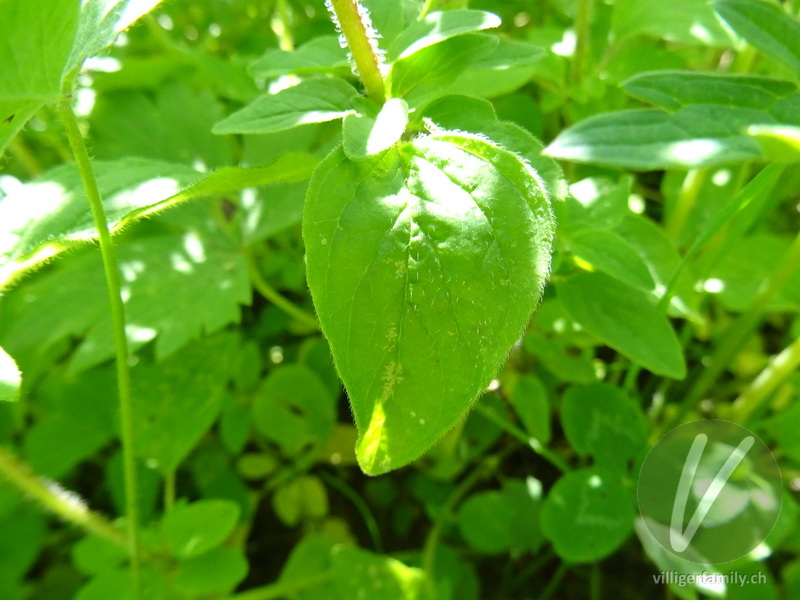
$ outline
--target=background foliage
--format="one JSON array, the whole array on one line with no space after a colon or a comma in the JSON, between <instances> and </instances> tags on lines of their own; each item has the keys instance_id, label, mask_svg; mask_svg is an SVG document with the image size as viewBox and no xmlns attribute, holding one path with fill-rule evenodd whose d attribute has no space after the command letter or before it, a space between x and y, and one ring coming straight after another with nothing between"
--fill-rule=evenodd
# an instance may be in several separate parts
<instances>
[{"instance_id":1,"label":"background foliage","mask_svg":"<svg viewBox=\"0 0 800 600\"><path fill-rule=\"evenodd\" d=\"M301 221L310 173L341 140L349 157L371 154L359 134L372 116L355 79L325 7L318 0L169 1L136 3L0 0L0 147L6 148L0 181L0 401L0 427L0 469L14 485L0 485L0 597L7 600L133 598L123 532L126 509L111 322L93 221L54 103L67 93L74 101L115 238L132 356L133 422L143 544L143 597L155 599L363 598L396 599L720 597L769 599L800 597L800 530L797 526L797 491L800 487L800 317L799 187L800 183L800 3L753 0L613 0L473 0L468 7L493 14L456 19L439 39L418 13L466 9L467 1L365 0L393 68L391 90L411 108L410 123L424 131L423 116L445 127L500 136L535 165L550 190L557 221L551 279L534 319L470 414L413 465L377 478L366 477L356 465L354 424L326 341L319 333L306 283ZM706 570L765 573L767 583L743 587L655 586L651 575L665 569L698 572L651 542L637 518L635 481L648 448L671 427L697 418L721 418L747 425L768 443L782 468L785 490L780 520L757 555ZM568 183L529 134L546 143L546 154L560 160Z\"/></svg>"}]
</instances>

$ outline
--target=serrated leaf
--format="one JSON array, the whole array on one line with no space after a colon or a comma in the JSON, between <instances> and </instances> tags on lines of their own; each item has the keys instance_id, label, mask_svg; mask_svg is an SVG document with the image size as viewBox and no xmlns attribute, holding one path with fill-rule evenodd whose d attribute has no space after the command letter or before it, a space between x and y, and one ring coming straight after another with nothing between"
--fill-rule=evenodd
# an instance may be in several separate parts
<instances>
[{"instance_id":1,"label":"serrated leaf","mask_svg":"<svg viewBox=\"0 0 800 600\"><path fill-rule=\"evenodd\" d=\"M548 270L553 222L547 197L529 169L518 157L482 139L465 134L445 132L415 139L382 156L354 163L338 148L321 163L309 186L303 222L308 281L320 321L351 402L360 436L356 451L362 470L376 475L404 465L418 457L459 420L502 363L510 346L517 340L541 294Z\"/></svg>"},{"instance_id":2,"label":"serrated leaf","mask_svg":"<svg viewBox=\"0 0 800 600\"><path fill-rule=\"evenodd\" d=\"M637 252L630 244L617 234L606 230L594 230L588 229L579 232L569 237L567 243L568 247L573 254L582 264L612 276L620 281L644 291L649 291L653 289L655 284L647 266Z\"/></svg>"},{"instance_id":3,"label":"serrated leaf","mask_svg":"<svg viewBox=\"0 0 800 600\"><path fill-rule=\"evenodd\" d=\"M322 72L335 72L343 68L349 70L349 66L346 50L341 47L336 36L323 36L315 38L292 51L272 49L251 65L250 70L251 75L256 78L273 78L288 74L303 75Z\"/></svg>"},{"instance_id":4,"label":"serrated leaf","mask_svg":"<svg viewBox=\"0 0 800 600\"><path fill-rule=\"evenodd\" d=\"M14 359L0 346L0 401L13 402L19 400L22 377Z\"/></svg>"},{"instance_id":5,"label":"serrated leaf","mask_svg":"<svg viewBox=\"0 0 800 600\"><path fill-rule=\"evenodd\" d=\"M134 22L157 6L162 0L84 0L81 6L80 21L64 75L68 77L78 71L86 59L95 56L114 42L118 34L126 29Z\"/></svg>"},{"instance_id":6,"label":"serrated leaf","mask_svg":"<svg viewBox=\"0 0 800 600\"><path fill-rule=\"evenodd\" d=\"M410 567L390 557L378 555L359 549L340 546L332 550L332 565L336 590L345 598L368 598L376 600L427 600L428 596L425 592L426 577L422 570Z\"/></svg>"},{"instance_id":7,"label":"serrated leaf","mask_svg":"<svg viewBox=\"0 0 800 600\"><path fill-rule=\"evenodd\" d=\"M343 148L346 155L350 158L356 160L377 154L386 150L400 140L408 123L408 105L401 99L392 98L386 101L375 117L358 114L349 114L344 118L343 127Z\"/></svg>"},{"instance_id":8,"label":"serrated leaf","mask_svg":"<svg viewBox=\"0 0 800 600\"><path fill-rule=\"evenodd\" d=\"M225 334L191 344L168 359L156 364L140 364L133 371L133 396L136 400L137 409L134 413L134 428L137 442L136 453L152 468L157 469L163 474L172 474L215 421L220 411L226 385L232 374L236 357L236 339Z\"/></svg>"},{"instance_id":9,"label":"serrated leaf","mask_svg":"<svg viewBox=\"0 0 800 600\"><path fill-rule=\"evenodd\" d=\"M727 24L739 35L763 53L788 65L796 72L800 72L800 22L791 16L779 5L759 0L725 0L712 3L713 7Z\"/></svg>"},{"instance_id":10,"label":"serrated leaf","mask_svg":"<svg viewBox=\"0 0 800 600\"><path fill-rule=\"evenodd\" d=\"M268 133L286 130L305 124L317 123L339 119L353 112L352 99L359 94L351 85L338 78L320 78L304 81L295 86L282 90L275 94L262 96L240 110L230 115L215 125L212 131L217 134L241 134Z\"/></svg>"},{"instance_id":11,"label":"serrated leaf","mask_svg":"<svg viewBox=\"0 0 800 600\"><path fill-rule=\"evenodd\" d=\"M602 273L587 273L583 272L559 282L557 289L559 297L573 320L589 333L635 362L657 374L678 379L685 377L686 367L681 347L674 331L666 317L652 304L644 293Z\"/></svg>"},{"instance_id":12,"label":"serrated leaf","mask_svg":"<svg viewBox=\"0 0 800 600\"><path fill-rule=\"evenodd\" d=\"M309 155L288 153L269 166L244 168L224 167L197 181L199 173L186 166L134 158L115 161L95 161L93 165L110 229L114 233L143 218L193 199L216 195L228 194L250 187L303 180L309 177L318 161ZM0 197L0 287L4 287L24 273L72 246L98 238L78 173L71 164L53 169L40 181L9 189L7 195Z\"/></svg>"},{"instance_id":13,"label":"serrated leaf","mask_svg":"<svg viewBox=\"0 0 800 600\"><path fill-rule=\"evenodd\" d=\"M240 511L238 504L229 500L209 499L187 504L176 504L164 517L160 525L161 533L173 556L180 559L185 559L199 556L220 545L229 535L239 519Z\"/></svg>"},{"instance_id":14,"label":"serrated leaf","mask_svg":"<svg viewBox=\"0 0 800 600\"><path fill-rule=\"evenodd\" d=\"M61 75L70 53L78 24L79 0L4 0L0 5L0 55L4 66L0 71L0 156L14 136L39 108L60 98L61 86Z\"/></svg>"},{"instance_id":15,"label":"serrated leaf","mask_svg":"<svg viewBox=\"0 0 800 600\"><path fill-rule=\"evenodd\" d=\"M711 73L694 72L685 70L665 70L639 73L620 84L627 93L637 98L668 110L673 111L692 104L713 104L767 110L779 100L797 92L797 87L794 83L776 79L737 74Z\"/></svg>"},{"instance_id":16,"label":"serrated leaf","mask_svg":"<svg viewBox=\"0 0 800 600\"><path fill-rule=\"evenodd\" d=\"M618 388L604 383L594 383L586 386L568 388L564 395L561 410L561 419L566 437L578 454L582 456L591 455L598 466L611 470L626 472L630 460L635 466L643 458L647 448L647 438L648 424L641 408Z\"/></svg>"},{"instance_id":17,"label":"serrated leaf","mask_svg":"<svg viewBox=\"0 0 800 600\"><path fill-rule=\"evenodd\" d=\"M421 20L414 23L398 35L388 50L388 61L393 62L405 58L421 50L456 36L472 32L499 27L501 23L500 18L493 13L477 10L456 9L445 11L439 11L428 14Z\"/></svg>"},{"instance_id":18,"label":"serrated leaf","mask_svg":"<svg viewBox=\"0 0 800 600\"><path fill-rule=\"evenodd\" d=\"M618 477L602 470L592 468L573 471L562 476L546 496L542 509L540 522L543 533L551 541L558 556L571 563L582 563L596 561L610 554L620 546L632 531L635 514L628 492Z\"/></svg>"}]
</instances>

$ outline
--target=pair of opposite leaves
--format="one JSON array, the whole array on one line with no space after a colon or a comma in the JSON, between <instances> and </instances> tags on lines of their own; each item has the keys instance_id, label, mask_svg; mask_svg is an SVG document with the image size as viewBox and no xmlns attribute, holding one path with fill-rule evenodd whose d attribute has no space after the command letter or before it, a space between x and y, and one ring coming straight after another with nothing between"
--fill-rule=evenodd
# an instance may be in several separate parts
<instances>
[{"instance_id":1,"label":"pair of opposite leaves","mask_svg":"<svg viewBox=\"0 0 800 600\"><path fill-rule=\"evenodd\" d=\"M509 150L522 137L523 155L539 145L514 125L493 121L503 147L483 135L454 131L439 131L396 143L382 152L356 160L347 151L347 140L319 164L310 182L303 217L303 235L307 256L307 278L321 327L330 344L337 369L348 393L359 433L356 452L362 471L374 476L402 466L419 457L462 418L502 364L511 346L518 340L539 300L549 269L554 222L545 185L528 162Z\"/></svg>"}]
</instances>

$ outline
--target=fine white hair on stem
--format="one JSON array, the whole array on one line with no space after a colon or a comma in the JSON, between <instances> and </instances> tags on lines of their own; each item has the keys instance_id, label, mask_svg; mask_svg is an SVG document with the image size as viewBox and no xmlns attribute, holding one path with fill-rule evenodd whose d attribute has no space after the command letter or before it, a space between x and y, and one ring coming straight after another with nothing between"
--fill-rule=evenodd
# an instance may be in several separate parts
<instances>
[{"instance_id":1,"label":"fine white hair on stem","mask_svg":"<svg viewBox=\"0 0 800 600\"><path fill-rule=\"evenodd\" d=\"M386 52L379 45L379 40L381 36L372 23L369 11L361 2L356 2L359 18L365 31L374 56L376 57L377 64L381 75L385 77L388 73L389 67L386 60ZM325 5L330 14L338 35L339 44L343 48L348 48L347 39L343 33L331 0L326 0ZM352 54L348 49L348 57L351 68L354 74L359 78L360 75Z\"/></svg>"}]
</instances>

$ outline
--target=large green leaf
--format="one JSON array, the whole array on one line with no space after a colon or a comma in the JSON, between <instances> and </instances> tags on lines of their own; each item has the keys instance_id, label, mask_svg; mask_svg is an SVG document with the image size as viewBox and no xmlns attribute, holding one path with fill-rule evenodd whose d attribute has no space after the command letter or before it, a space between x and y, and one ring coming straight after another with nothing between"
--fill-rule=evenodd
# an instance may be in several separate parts
<instances>
[{"instance_id":1,"label":"large green leaf","mask_svg":"<svg viewBox=\"0 0 800 600\"><path fill-rule=\"evenodd\" d=\"M339 148L321 163L309 186L303 222L308 281L324 333L329 340L337 367L349 394L360 436L357 447L358 462L366 473L379 474L404 465L418 457L459 420L502 363L511 345L518 339L540 296L548 272L553 221L546 193L530 168L518 157L476 136L444 132L416 139L378 157L351 162Z\"/></svg>"},{"instance_id":2,"label":"large green leaf","mask_svg":"<svg viewBox=\"0 0 800 600\"><path fill-rule=\"evenodd\" d=\"M672 168L690 168L762 159L763 155L760 145L747 132L748 127L755 124L773 125L780 122L767 111L715 105L692 105L681 109L673 115L658 110L644 109L625 110L593 116L563 131L545 150L548 155L556 158L640 170Z\"/></svg>"},{"instance_id":3,"label":"large green leaf","mask_svg":"<svg viewBox=\"0 0 800 600\"><path fill-rule=\"evenodd\" d=\"M114 233L139 219L192 199L231 193L248 187L303 180L309 177L318 160L308 155L286 154L270 166L246 168L224 167L197 181L201 174L189 167L156 161L130 158L117 161L95 161L93 165L110 228ZM88 210L83 185L73 164L55 168L37 181L9 189L8 194L0 197L0 288L22 273L76 244L84 243L97 238L94 223Z\"/></svg>"},{"instance_id":4,"label":"large green leaf","mask_svg":"<svg viewBox=\"0 0 800 600\"><path fill-rule=\"evenodd\" d=\"M59 100L61 90L61 75L70 53L78 24L79 0L3 0L0 4L0 55L3 66L0 70L0 156L13 136L41 106Z\"/></svg>"},{"instance_id":5,"label":"large green leaf","mask_svg":"<svg viewBox=\"0 0 800 600\"><path fill-rule=\"evenodd\" d=\"M359 549L340 546L332 550L332 564L335 588L343 598L368 598L376 600L419 600L428 599L425 574L421 569L409 567L399 561L389 557L378 555Z\"/></svg>"},{"instance_id":6,"label":"large green leaf","mask_svg":"<svg viewBox=\"0 0 800 600\"><path fill-rule=\"evenodd\" d=\"M675 333L666 317L650 302L645 293L616 280L602 273L587 273L583 272L559 282L557 289L559 297L572 318L588 332L630 359L655 373L682 380L687 372L681 348Z\"/></svg>"},{"instance_id":7,"label":"large green leaf","mask_svg":"<svg viewBox=\"0 0 800 600\"><path fill-rule=\"evenodd\" d=\"M782 6L760 0L722 0L712 5L724 20L736 33L765 54L785 63L800 74L800 22L790 16Z\"/></svg>"},{"instance_id":8,"label":"large green leaf","mask_svg":"<svg viewBox=\"0 0 800 600\"><path fill-rule=\"evenodd\" d=\"M421 50L453 37L466 33L498 27L501 22L498 16L485 11L456 9L458 10L438 11L427 15L421 20L416 22L399 34L389 49L388 58L391 62L408 57Z\"/></svg>"},{"instance_id":9,"label":"large green leaf","mask_svg":"<svg viewBox=\"0 0 800 600\"><path fill-rule=\"evenodd\" d=\"M693 104L713 104L726 106L768 110L779 100L797 92L797 86L791 82L769 78L732 74L694 72L684 70L664 70L643 72L628 79L622 85L626 92L635 97L670 111Z\"/></svg>"},{"instance_id":10,"label":"large green leaf","mask_svg":"<svg viewBox=\"0 0 800 600\"><path fill-rule=\"evenodd\" d=\"M339 119L353 112L352 99L359 94L351 85L338 78L320 78L305 81L277 93L263 96L217 123L212 130L215 134L254 133L268 133L286 130L305 124L329 121Z\"/></svg>"}]
</instances>

